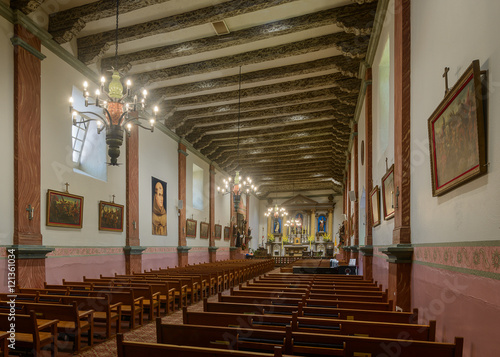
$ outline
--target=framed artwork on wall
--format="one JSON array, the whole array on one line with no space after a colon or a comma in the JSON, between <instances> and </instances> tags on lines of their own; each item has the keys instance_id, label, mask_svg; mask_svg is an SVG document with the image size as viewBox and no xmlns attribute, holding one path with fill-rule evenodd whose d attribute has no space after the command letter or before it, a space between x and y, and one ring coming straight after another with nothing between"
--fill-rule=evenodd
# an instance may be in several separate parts
<instances>
[{"instance_id":1,"label":"framed artwork on wall","mask_svg":"<svg viewBox=\"0 0 500 357\"><path fill-rule=\"evenodd\" d=\"M152 235L167 235L167 214L166 210L167 194L167 183L152 176Z\"/></svg>"},{"instance_id":2,"label":"framed artwork on wall","mask_svg":"<svg viewBox=\"0 0 500 357\"><path fill-rule=\"evenodd\" d=\"M218 224L216 224L214 229L215 231L215 239L221 240L222 226Z\"/></svg>"},{"instance_id":3,"label":"framed artwork on wall","mask_svg":"<svg viewBox=\"0 0 500 357\"><path fill-rule=\"evenodd\" d=\"M395 196L394 195L394 163L389 169L382 179L382 193L384 213L384 220L388 220L394 217L395 212L394 201Z\"/></svg>"},{"instance_id":4,"label":"framed artwork on wall","mask_svg":"<svg viewBox=\"0 0 500 357\"><path fill-rule=\"evenodd\" d=\"M124 206L122 205L111 202L99 201L99 230L107 231L122 232L123 230L123 222Z\"/></svg>"},{"instance_id":5,"label":"framed artwork on wall","mask_svg":"<svg viewBox=\"0 0 500 357\"><path fill-rule=\"evenodd\" d=\"M224 240L229 241L230 239L230 227L225 226L224 229Z\"/></svg>"},{"instance_id":6,"label":"framed artwork on wall","mask_svg":"<svg viewBox=\"0 0 500 357\"><path fill-rule=\"evenodd\" d=\"M428 120L428 124L432 183L432 196L439 196L450 191L459 186L482 175L487 172L486 157L486 143L483 109L481 74L479 61L475 59L455 85L447 94Z\"/></svg>"},{"instance_id":7,"label":"framed artwork on wall","mask_svg":"<svg viewBox=\"0 0 500 357\"><path fill-rule=\"evenodd\" d=\"M209 228L209 224L205 222L200 222L200 238L208 239Z\"/></svg>"},{"instance_id":8,"label":"framed artwork on wall","mask_svg":"<svg viewBox=\"0 0 500 357\"><path fill-rule=\"evenodd\" d=\"M378 185L376 185L373 189L370 194L370 206L371 210L372 226L374 227L380 225L381 221L380 216L380 190Z\"/></svg>"},{"instance_id":9,"label":"framed artwork on wall","mask_svg":"<svg viewBox=\"0 0 500 357\"><path fill-rule=\"evenodd\" d=\"M186 221L186 237L195 238L196 238L197 225L197 221L196 220L188 219Z\"/></svg>"},{"instance_id":10,"label":"framed artwork on wall","mask_svg":"<svg viewBox=\"0 0 500 357\"><path fill-rule=\"evenodd\" d=\"M60 192L52 190L47 190L47 212L46 225L48 226L72 228L82 228L83 214L83 209L84 197L71 194L64 192Z\"/></svg>"}]
</instances>

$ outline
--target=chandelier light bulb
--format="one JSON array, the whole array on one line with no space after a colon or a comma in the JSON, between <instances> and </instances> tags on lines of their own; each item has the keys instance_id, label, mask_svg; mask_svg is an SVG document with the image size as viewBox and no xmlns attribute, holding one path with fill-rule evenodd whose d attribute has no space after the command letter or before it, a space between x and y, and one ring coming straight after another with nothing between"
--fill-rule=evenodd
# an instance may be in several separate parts
<instances>
[{"instance_id":1,"label":"chandelier light bulb","mask_svg":"<svg viewBox=\"0 0 500 357\"><path fill-rule=\"evenodd\" d=\"M129 78L126 82L126 85L128 89L132 84L130 79Z\"/></svg>"},{"instance_id":2,"label":"chandelier light bulb","mask_svg":"<svg viewBox=\"0 0 500 357\"><path fill-rule=\"evenodd\" d=\"M144 89L142 93L144 98L145 97L146 97L148 93L146 89Z\"/></svg>"},{"instance_id":3,"label":"chandelier light bulb","mask_svg":"<svg viewBox=\"0 0 500 357\"><path fill-rule=\"evenodd\" d=\"M130 132L131 130L132 124L130 123L128 123L127 126L128 131Z\"/></svg>"},{"instance_id":4,"label":"chandelier light bulb","mask_svg":"<svg viewBox=\"0 0 500 357\"><path fill-rule=\"evenodd\" d=\"M95 92L96 96L99 96L100 95L100 91L98 88Z\"/></svg>"},{"instance_id":5,"label":"chandelier light bulb","mask_svg":"<svg viewBox=\"0 0 500 357\"><path fill-rule=\"evenodd\" d=\"M88 82L86 81L84 81L83 86L85 90L86 91L88 87Z\"/></svg>"},{"instance_id":6,"label":"chandelier light bulb","mask_svg":"<svg viewBox=\"0 0 500 357\"><path fill-rule=\"evenodd\" d=\"M100 129L102 125L102 122L99 120L97 120L97 127Z\"/></svg>"},{"instance_id":7,"label":"chandelier light bulb","mask_svg":"<svg viewBox=\"0 0 500 357\"><path fill-rule=\"evenodd\" d=\"M155 119L153 118L151 118L150 121L151 126L153 126L155 123Z\"/></svg>"},{"instance_id":8,"label":"chandelier light bulb","mask_svg":"<svg viewBox=\"0 0 500 357\"><path fill-rule=\"evenodd\" d=\"M155 106L154 108L155 116L157 114L159 110L158 106Z\"/></svg>"},{"instance_id":9,"label":"chandelier light bulb","mask_svg":"<svg viewBox=\"0 0 500 357\"><path fill-rule=\"evenodd\" d=\"M73 99L71 96L69 99L69 103L73 104Z\"/></svg>"},{"instance_id":10,"label":"chandelier light bulb","mask_svg":"<svg viewBox=\"0 0 500 357\"><path fill-rule=\"evenodd\" d=\"M101 78L101 82L103 85L106 81L106 79L103 75Z\"/></svg>"}]
</instances>

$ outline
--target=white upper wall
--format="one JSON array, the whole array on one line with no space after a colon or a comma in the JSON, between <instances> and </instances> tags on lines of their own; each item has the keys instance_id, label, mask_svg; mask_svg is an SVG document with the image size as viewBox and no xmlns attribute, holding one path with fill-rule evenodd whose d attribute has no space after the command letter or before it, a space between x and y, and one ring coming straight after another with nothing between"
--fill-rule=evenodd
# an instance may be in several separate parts
<instances>
[{"instance_id":1,"label":"white upper wall","mask_svg":"<svg viewBox=\"0 0 500 357\"><path fill-rule=\"evenodd\" d=\"M373 186L379 185L380 190L382 178L386 172L386 157L388 168L394 163L394 70L393 62L394 56L394 0L389 1L386 19L383 26L378 46L372 67L372 83L373 104L372 109L373 113L372 128L373 137L372 144L372 170ZM383 219L383 208L381 205L381 225L373 228L373 245L385 245L392 244L392 240L394 225L394 219L386 220ZM381 204L383 204L381 195ZM389 80L387 83L387 76Z\"/></svg>"},{"instance_id":2,"label":"white upper wall","mask_svg":"<svg viewBox=\"0 0 500 357\"><path fill-rule=\"evenodd\" d=\"M500 137L500 53L500 44L498 37L500 26L498 19L500 12L500 2L495 0L470 1L466 0L412 1L411 16L412 35L411 62L411 188L411 226L413 243L423 243L498 240L500 235L500 170L500 144L496 139ZM427 120L444 97L444 80L442 76L445 67L451 67L448 75L451 88L474 59L479 59L482 70L487 70L489 85L487 96L486 124L487 136L488 174L439 197L432 197Z\"/></svg>"},{"instance_id":3,"label":"white upper wall","mask_svg":"<svg viewBox=\"0 0 500 357\"><path fill-rule=\"evenodd\" d=\"M13 241L14 217L13 207L14 195L14 99L14 62L13 47L9 39L13 36L13 25L2 17L0 17L0 48L0 84L0 103L2 110L2 129L0 132L0 151L3 153L0 156L0 166L2 170L0 177L0 210L0 245L11 245Z\"/></svg>"},{"instance_id":4,"label":"white upper wall","mask_svg":"<svg viewBox=\"0 0 500 357\"><path fill-rule=\"evenodd\" d=\"M153 133L135 127L134 130L139 130L139 218L140 242L141 246L178 246L178 217L177 213L178 197L178 143L167 136L159 130L155 130ZM152 235L152 209L153 201L152 176L167 183L167 198L166 202L167 220L167 236Z\"/></svg>"},{"instance_id":5,"label":"white upper wall","mask_svg":"<svg viewBox=\"0 0 500 357\"><path fill-rule=\"evenodd\" d=\"M41 232L43 236L43 244L50 246L123 246L125 242L125 232L107 232L98 230L98 207L99 201L111 201L114 194L116 203L125 204L125 165L108 168L107 182L73 172L71 137L72 125L68 99L71 95L73 86L81 85L86 78L80 73L47 49L42 46L42 53L47 56L41 63L42 75L41 82ZM46 226L46 203L48 189L64 191L66 182L69 182L69 193L84 197L83 216L83 227L79 229L52 227ZM125 151L123 145L119 162L125 162Z\"/></svg>"}]
</instances>

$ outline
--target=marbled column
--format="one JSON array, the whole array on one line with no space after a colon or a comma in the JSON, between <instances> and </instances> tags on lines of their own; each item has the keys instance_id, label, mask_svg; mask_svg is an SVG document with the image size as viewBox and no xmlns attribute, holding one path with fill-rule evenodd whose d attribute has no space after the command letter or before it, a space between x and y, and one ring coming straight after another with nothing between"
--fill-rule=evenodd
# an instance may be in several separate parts
<instances>
[{"instance_id":1,"label":"marbled column","mask_svg":"<svg viewBox=\"0 0 500 357\"><path fill-rule=\"evenodd\" d=\"M359 178L358 155L358 137L357 133L358 129L358 124L355 124L353 130L354 130L353 147L354 150L353 157L354 172L353 187L356 199L353 203L354 209L354 240L353 245L358 246L359 244Z\"/></svg>"},{"instance_id":2,"label":"marbled column","mask_svg":"<svg viewBox=\"0 0 500 357\"><path fill-rule=\"evenodd\" d=\"M346 193L347 209L347 225L346 229L347 237L346 245L348 246L352 245L351 238L352 233L351 228L351 202L349 197L348 192ZM351 156L350 155L349 159L348 168L347 191L351 190Z\"/></svg>"},{"instance_id":3,"label":"marbled column","mask_svg":"<svg viewBox=\"0 0 500 357\"><path fill-rule=\"evenodd\" d=\"M395 193L399 192L399 196L395 196L395 216L393 238L393 243L398 244L411 244L410 218L410 195L411 191L410 182L410 146L411 142L410 133L411 123L410 119L411 71L410 63L411 49L411 27L410 23L411 17L410 12L411 4L411 0L395 0L395 21L394 38L395 36L394 73L395 80L394 87L395 92L394 129L394 177Z\"/></svg>"},{"instance_id":4,"label":"marbled column","mask_svg":"<svg viewBox=\"0 0 500 357\"><path fill-rule=\"evenodd\" d=\"M394 306L397 306L403 309L403 311L407 312L411 311L411 275L412 263L389 263L388 290L388 298L394 300Z\"/></svg>"},{"instance_id":5,"label":"marbled column","mask_svg":"<svg viewBox=\"0 0 500 357\"><path fill-rule=\"evenodd\" d=\"M18 245L41 245L42 241L40 212L41 212L40 198L41 186L41 165L40 161L41 155L41 120L40 107L41 85L41 60L21 46L15 46L14 51L14 178L14 227L13 244ZM21 39L37 51L41 50L40 40L19 24L14 25L15 36ZM29 220L27 209L30 205L33 209L33 218Z\"/></svg>"},{"instance_id":6,"label":"marbled column","mask_svg":"<svg viewBox=\"0 0 500 357\"><path fill-rule=\"evenodd\" d=\"M139 161L138 155L139 147L139 137L138 128L131 131L130 136L127 136L126 143L126 247L140 247L139 228L138 224L139 220ZM142 254L130 254L131 249L125 249L126 274L132 274L135 272L142 272Z\"/></svg>"},{"instance_id":7,"label":"marbled column","mask_svg":"<svg viewBox=\"0 0 500 357\"><path fill-rule=\"evenodd\" d=\"M209 247L215 247L215 239L214 235L215 227L215 169L213 165L210 165L209 172L210 172L209 193L209 222L210 226L209 231ZM209 262L216 262L216 250L209 250Z\"/></svg>"},{"instance_id":8,"label":"marbled column","mask_svg":"<svg viewBox=\"0 0 500 357\"><path fill-rule=\"evenodd\" d=\"M312 209L311 212L311 218L312 222L311 231L311 235L316 236L317 230L316 232L317 226L316 213L315 209ZM332 231L332 240L334 236ZM332 223L333 225L333 222Z\"/></svg>"},{"instance_id":9,"label":"marbled column","mask_svg":"<svg viewBox=\"0 0 500 357\"><path fill-rule=\"evenodd\" d=\"M365 78L366 82L365 105L365 177L366 193L365 197L366 217L365 244L367 246L372 246L373 242L372 227L373 229L372 213L372 209L370 201L370 194L373 188L372 165L372 81L372 69L368 67ZM363 254L363 272L364 278L369 280L373 278L373 256Z\"/></svg>"},{"instance_id":10,"label":"marbled column","mask_svg":"<svg viewBox=\"0 0 500 357\"><path fill-rule=\"evenodd\" d=\"M395 0L394 19L394 40L395 44L394 65L394 76L395 80L394 87L395 94L394 127L394 183L396 192L395 203L395 217L393 239L393 244L411 244L410 215L410 146L411 142L410 133L410 99L411 69L410 65L411 45L411 0ZM389 263L389 296L395 299L395 304L408 312L411 307L411 263Z\"/></svg>"},{"instance_id":11,"label":"marbled column","mask_svg":"<svg viewBox=\"0 0 500 357\"><path fill-rule=\"evenodd\" d=\"M13 242L14 246L23 245L42 245L41 221L40 217L41 207L41 118L40 110L41 86L41 59L37 57L21 46L17 45L14 48L14 184L14 223ZM16 263L16 283L22 287L33 288L43 287L45 279L45 258L17 258ZM36 51L41 52L41 44L40 40L19 24L14 24L14 35ZM28 210L29 206L33 209L32 219L29 219Z\"/></svg>"},{"instance_id":12,"label":"marbled column","mask_svg":"<svg viewBox=\"0 0 500 357\"><path fill-rule=\"evenodd\" d=\"M249 221L250 203L250 196L248 193L246 196L246 217L245 219L247 222L245 236L247 237L246 240L247 246L249 245L248 236ZM283 225L282 228L283 230Z\"/></svg>"},{"instance_id":13,"label":"marbled column","mask_svg":"<svg viewBox=\"0 0 500 357\"><path fill-rule=\"evenodd\" d=\"M178 247L185 247L186 245L186 186L186 166L187 150L185 145L179 142L178 147L178 199L183 201L183 208L179 210ZM188 265L188 251L178 250L178 266L181 267Z\"/></svg>"},{"instance_id":14,"label":"marbled column","mask_svg":"<svg viewBox=\"0 0 500 357\"><path fill-rule=\"evenodd\" d=\"M373 188L372 165L373 162L372 157L372 87L372 71L369 67L366 72L366 76L365 78L367 82L365 98L365 167L366 193L365 198L366 216L365 245L373 245L372 232L373 225L372 216L372 209L370 201L370 194Z\"/></svg>"}]
</instances>

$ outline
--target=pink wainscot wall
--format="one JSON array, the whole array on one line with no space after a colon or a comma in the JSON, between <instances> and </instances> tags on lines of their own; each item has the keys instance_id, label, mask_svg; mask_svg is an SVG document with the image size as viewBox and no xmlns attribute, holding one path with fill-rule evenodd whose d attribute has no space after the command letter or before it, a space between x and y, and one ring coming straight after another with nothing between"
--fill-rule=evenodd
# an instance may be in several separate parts
<instances>
[{"instance_id":1,"label":"pink wainscot wall","mask_svg":"<svg viewBox=\"0 0 500 357\"><path fill-rule=\"evenodd\" d=\"M464 357L499 356L498 331L500 316L500 284L499 280L422 265L414 262L412 274L412 305L419 309L419 319L421 323L426 323L430 320L437 320L436 342L452 342L455 337L464 337Z\"/></svg>"},{"instance_id":2,"label":"pink wainscot wall","mask_svg":"<svg viewBox=\"0 0 500 357\"><path fill-rule=\"evenodd\" d=\"M147 270L147 271L160 269L173 268L178 265L178 256L176 247L149 247L142 253L142 271Z\"/></svg>"},{"instance_id":3,"label":"pink wainscot wall","mask_svg":"<svg viewBox=\"0 0 500 357\"><path fill-rule=\"evenodd\" d=\"M358 268L357 275L363 275L364 271L363 256L361 252L358 255L357 264Z\"/></svg>"},{"instance_id":4,"label":"pink wainscot wall","mask_svg":"<svg viewBox=\"0 0 500 357\"><path fill-rule=\"evenodd\" d=\"M194 247L189 251L188 258L188 262L190 265L204 263L208 263L209 261L209 255L208 248L206 247Z\"/></svg>"},{"instance_id":5,"label":"pink wainscot wall","mask_svg":"<svg viewBox=\"0 0 500 357\"><path fill-rule=\"evenodd\" d=\"M389 268L388 263L384 257L379 256L383 254L378 252L379 248L375 248L373 258L372 264L373 274L373 280L376 281L378 285L382 284L382 289L388 289L388 280Z\"/></svg>"},{"instance_id":6,"label":"pink wainscot wall","mask_svg":"<svg viewBox=\"0 0 500 357\"><path fill-rule=\"evenodd\" d=\"M219 247L219 248L216 252L216 260L218 261L229 260L230 258L230 254L229 247Z\"/></svg>"},{"instance_id":7,"label":"pink wainscot wall","mask_svg":"<svg viewBox=\"0 0 500 357\"><path fill-rule=\"evenodd\" d=\"M125 274L125 258L122 247L115 248L56 248L54 252L49 253L45 262L46 270L46 282L49 284L61 284L63 279L70 281L82 281L84 276L91 278L99 278L100 274L111 276L115 274Z\"/></svg>"}]
</instances>

